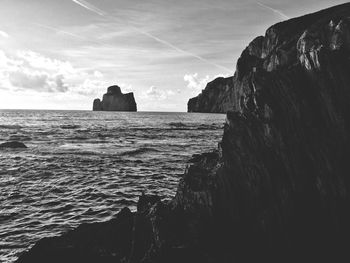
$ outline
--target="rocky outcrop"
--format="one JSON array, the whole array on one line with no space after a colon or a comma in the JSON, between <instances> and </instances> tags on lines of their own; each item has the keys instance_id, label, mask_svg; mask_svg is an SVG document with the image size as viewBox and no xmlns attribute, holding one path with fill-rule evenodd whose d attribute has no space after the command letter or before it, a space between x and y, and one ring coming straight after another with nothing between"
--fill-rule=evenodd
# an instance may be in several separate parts
<instances>
[{"instance_id":1,"label":"rocky outcrop","mask_svg":"<svg viewBox=\"0 0 350 263\"><path fill-rule=\"evenodd\" d=\"M86 224L81 225L77 229L59 237L43 239L32 248L30 253L24 254L17 262L50 262L54 263L71 262L120 262L121 259L130 253L131 247L131 239L134 216L128 208L124 208L113 220L104 223Z\"/></svg>"},{"instance_id":2,"label":"rocky outcrop","mask_svg":"<svg viewBox=\"0 0 350 263\"><path fill-rule=\"evenodd\" d=\"M27 146L21 142L13 141L9 141L11 142L7 142L0 144L0 149L9 148L16 149L23 148L27 148Z\"/></svg>"},{"instance_id":3,"label":"rocky outcrop","mask_svg":"<svg viewBox=\"0 0 350 263\"><path fill-rule=\"evenodd\" d=\"M188 105L188 112L193 112L216 113L225 113L230 110L232 110L232 99L230 95L228 95L232 92L233 84L233 77L226 78L220 77L209 83L207 85L200 95L189 100Z\"/></svg>"},{"instance_id":4,"label":"rocky outcrop","mask_svg":"<svg viewBox=\"0 0 350 263\"><path fill-rule=\"evenodd\" d=\"M93 103L93 111L129 111L136 112L137 110L137 106L134 97L133 93L131 93L123 94L119 86L112 86L108 88L107 93L103 95L103 97L102 101L99 99L95 99Z\"/></svg>"},{"instance_id":5,"label":"rocky outcrop","mask_svg":"<svg viewBox=\"0 0 350 263\"><path fill-rule=\"evenodd\" d=\"M116 243L113 252L105 243L96 244L95 240L100 240L94 231L90 231L83 245L60 241L60 237L41 241L30 251L22 256L18 262L46 262L55 255L65 256L65 262L112 262L107 256L116 255L113 262L293 262L349 262L350 232L350 75L350 4L344 4L316 13L277 24L268 29L265 36L255 39L242 54L237 64L234 88L232 92L233 110L228 113L223 136L217 151L195 156L181 180L175 197L169 202L163 202L157 197L140 196L137 213L132 214L132 230L121 230L120 235L126 242ZM84 261L84 251L98 251L96 260ZM66 254L71 250L81 255L72 259ZM75 230L67 235L79 235L79 231ZM45 255L45 261L38 255Z\"/></svg>"},{"instance_id":6,"label":"rocky outcrop","mask_svg":"<svg viewBox=\"0 0 350 263\"><path fill-rule=\"evenodd\" d=\"M302 65L309 70L314 69L319 69L321 65L320 54L327 50L337 51L342 47L346 47L350 37L347 32L348 28L348 20L345 15L343 19L339 20L340 13L338 17L336 13L346 12L346 10L335 10L333 15L329 9L310 15L308 15L276 24L268 29L265 36L260 36L253 40L243 52L237 63L236 69L236 73L233 78L224 79L222 78L217 79L207 85L200 95L189 100L188 105L188 112L226 112L238 109L232 105L239 105L237 94L237 89L242 89L242 84L247 87L251 84L244 82L244 76L254 73L258 70L262 71L271 72L285 68L296 63Z\"/></svg>"}]
</instances>

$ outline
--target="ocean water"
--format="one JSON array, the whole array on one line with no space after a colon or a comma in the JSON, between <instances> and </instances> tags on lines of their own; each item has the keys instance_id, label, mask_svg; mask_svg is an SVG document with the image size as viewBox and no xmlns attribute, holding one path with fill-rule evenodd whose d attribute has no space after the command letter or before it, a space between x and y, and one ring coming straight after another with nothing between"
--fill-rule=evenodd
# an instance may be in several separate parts
<instances>
[{"instance_id":1,"label":"ocean water","mask_svg":"<svg viewBox=\"0 0 350 263\"><path fill-rule=\"evenodd\" d=\"M13 262L21 252L27 249L43 237L58 235L83 223L105 221L111 219L122 207L127 206L134 210L138 196L143 192L157 194L166 199L174 195L178 182L186 167L188 161L192 155L215 149L222 135L225 115L221 114L158 113L144 112L133 113L111 112L65 111L0 110L0 143L11 140L24 142L29 149L0 149L0 262Z\"/></svg>"}]
</instances>

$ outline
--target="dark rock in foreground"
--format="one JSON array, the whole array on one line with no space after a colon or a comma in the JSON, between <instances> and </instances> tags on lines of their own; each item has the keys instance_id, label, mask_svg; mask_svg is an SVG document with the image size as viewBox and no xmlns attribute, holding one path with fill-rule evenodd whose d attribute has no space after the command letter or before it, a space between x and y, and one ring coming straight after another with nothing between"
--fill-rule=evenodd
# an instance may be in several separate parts
<instances>
[{"instance_id":1,"label":"dark rock in foreground","mask_svg":"<svg viewBox=\"0 0 350 263\"><path fill-rule=\"evenodd\" d=\"M233 77L226 78L220 77L209 83L200 95L189 100L188 105L188 112L218 113L225 113L233 109L233 101L229 93L232 92L233 86Z\"/></svg>"},{"instance_id":2,"label":"dark rock in foreground","mask_svg":"<svg viewBox=\"0 0 350 263\"><path fill-rule=\"evenodd\" d=\"M30 253L24 254L17 262L49 262L53 263L72 262L120 262L121 259L130 253L131 247L131 239L134 216L129 209L125 208L113 220L104 223L86 224L81 225L77 229L66 234L60 237L42 239L32 248Z\"/></svg>"},{"instance_id":3,"label":"dark rock in foreground","mask_svg":"<svg viewBox=\"0 0 350 263\"><path fill-rule=\"evenodd\" d=\"M90 229L85 234L77 229L61 237L42 240L18 260L18 262L50 262L57 257L63 258L65 262L111 262L113 257L113 262L228 262L348 262L350 242L350 81L350 4L345 4L313 14L279 23L268 29L265 36L255 39L242 54L237 65L233 110L228 113L223 137L218 151L194 156L189 167L180 182L175 198L166 204L155 197L141 196L137 212L130 216L128 227L113 227L115 233L95 234L104 229L104 224L95 225L96 230ZM123 219L117 219L119 225L124 223ZM69 236L77 236L74 242ZM110 238L121 238L111 242Z\"/></svg>"},{"instance_id":4,"label":"dark rock in foreground","mask_svg":"<svg viewBox=\"0 0 350 263\"><path fill-rule=\"evenodd\" d=\"M0 148L10 148L14 149L21 148L26 148L28 147L24 144L20 142L14 141L10 141L12 142L7 142L0 144Z\"/></svg>"},{"instance_id":5,"label":"dark rock in foreground","mask_svg":"<svg viewBox=\"0 0 350 263\"><path fill-rule=\"evenodd\" d=\"M136 112L137 110L137 106L134 98L134 94L132 93L123 94L119 86L112 86L108 88L107 93L103 95L103 97L102 101L99 99L95 99L93 103L93 111L127 111Z\"/></svg>"}]
</instances>

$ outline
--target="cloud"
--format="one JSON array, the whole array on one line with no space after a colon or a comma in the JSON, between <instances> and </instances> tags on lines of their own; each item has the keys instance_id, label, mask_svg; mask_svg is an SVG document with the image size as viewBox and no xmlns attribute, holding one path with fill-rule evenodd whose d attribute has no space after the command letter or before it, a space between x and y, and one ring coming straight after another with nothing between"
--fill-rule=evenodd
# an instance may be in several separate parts
<instances>
[{"instance_id":1,"label":"cloud","mask_svg":"<svg viewBox=\"0 0 350 263\"><path fill-rule=\"evenodd\" d=\"M15 87L25 89L35 90L41 92L67 92L69 87L65 84L63 75L52 76L44 72L31 71L24 69L25 70L20 70L9 73L9 80L11 84Z\"/></svg>"},{"instance_id":2,"label":"cloud","mask_svg":"<svg viewBox=\"0 0 350 263\"><path fill-rule=\"evenodd\" d=\"M9 34L5 32L0 30L0 37L7 38L9 38Z\"/></svg>"},{"instance_id":3,"label":"cloud","mask_svg":"<svg viewBox=\"0 0 350 263\"><path fill-rule=\"evenodd\" d=\"M67 92L68 90L68 86L65 82L65 79L63 75L57 75L54 82L55 86L57 91L62 92Z\"/></svg>"},{"instance_id":4,"label":"cloud","mask_svg":"<svg viewBox=\"0 0 350 263\"><path fill-rule=\"evenodd\" d=\"M103 74L99 71L95 70L97 71L94 71L93 75L97 78L103 78Z\"/></svg>"},{"instance_id":5,"label":"cloud","mask_svg":"<svg viewBox=\"0 0 350 263\"><path fill-rule=\"evenodd\" d=\"M11 57L8 56L1 50L0 55L2 62L0 66L1 86L6 86L15 90L22 89L34 90L40 92L68 92L68 86L64 79L70 74L74 74L74 69L70 63L48 58L31 51L18 51L15 56Z\"/></svg>"},{"instance_id":6,"label":"cloud","mask_svg":"<svg viewBox=\"0 0 350 263\"><path fill-rule=\"evenodd\" d=\"M201 78L198 73L193 73L195 74L187 74L184 76L184 80L187 84L187 88L190 89L191 93L191 95L197 95L206 87L208 83L220 77L222 77L226 78L230 76L230 74L224 74L214 75L213 77L206 75L207 76Z\"/></svg>"},{"instance_id":7,"label":"cloud","mask_svg":"<svg viewBox=\"0 0 350 263\"><path fill-rule=\"evenodd\" d=\"M170 96L175 95L175 92L174 92L170 90L162 90L154 86L151 86L145 93L145 98L153 100L164 100L168 98Z\"/></svg>"},{"instance_id":8,"label":"cloud","mask_svg":"<svg viewBox=\"0 0 350 263\"><path fill-rule=\"evenodd\" d=\"M132 85L123 83L122 83L118 86L120 86L123 93L126 93L133 92L133 89Z\"/></svg>"},{"instance_id":9,"label":"cloud","mask_svg":"<svg viewBox=\"0 0 350 263\"><path fill-rule=\"evenodd\" d=\"M8 73L10 83L15 87L17 88L32 89L39 90L44 90L47 85L48 77L48 75L44 73L34 72L30 72L27 70L20 70L16 71L12 71Z\"/></svg>"},{"instance_id":10,"label":"cloud","mask_svg":"<svg viewBox=\"0 0 350 263\"><path fill-rule=\"evenodd\" d=\"M39 92L54 93L65 93L69 92L87 96L94 95L101 91L101 89L106 87L106 83L103 79L103 74L98 71L87 71L74 68L72 64L67 61L63 61L46 57L38 53L28 50L23 50L19 51L13 56L8 56L4 51L0 50L0 87L13 91L30 90Z\"/></svg>"},{"instance_id":11,"label":"cloud","mask_svg":"<svg viewBox=\"0 0 350 263\"><path fill-rule=\"evenodd\" d=\"M165 92L161 90L160 91L157 87L153 86L149 88L146 92L147 99L148 98L156 100L163 100L167 98L165 97L167 97Z\"/></svg>"},{"instance_id":12,"label":"cloud","mask_svg":"<svg viewBox=\"0 0 350 263\"><path fill-rule=\"evenodd\" d=\"M75 73L75 69L73 67L70 62L64 61L59 60L46 57L38 53L28 50L24 50L26 51L19 51L17 52L17 56L18 58L23 60L25 64L32 68L37 69L56 72L58 74L73 74Z\"/></svg>"},{"instance_id":13,"label":"cloud","mask_svg":"<svg viewBox=\"0 0 350 263\"><path fill-rule=\"evenodd\" d=\"M105 91L107 86L107 84L104 80L87 78L88 79L83 80L83 82L75 86L74 89L72 89L73 92L84 96L95 97L101 96Z\"/></svg>"},{"instance_id":14,"label":"cloud","mask_svg":"<svg viewBox=\"0 0 350 263\"><path fill-rule=\"evenodd\" d=\"M198 93L202 91L206 86L210 79L210 77L208 76L203 77L205 78L200 78L197 72L193 74L186 74L184 77L184 81L187 82L187 87L192 90L192 92L197 94Z\"/></svg>"}]
</instances>

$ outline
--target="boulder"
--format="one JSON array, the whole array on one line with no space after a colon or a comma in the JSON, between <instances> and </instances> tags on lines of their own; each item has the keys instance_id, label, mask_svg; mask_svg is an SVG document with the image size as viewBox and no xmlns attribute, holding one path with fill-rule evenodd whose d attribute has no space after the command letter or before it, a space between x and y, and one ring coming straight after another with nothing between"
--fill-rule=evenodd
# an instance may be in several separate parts
<instances>
[{"instance_id":1,"label":"boulder","mask_svg":"<svg viewBox=\"0 0 350 263\"><path fill-rule=\"evenodd\" d=\"M27 148L27 146L21 142L15 141L9 141L11 142L7 142L0 144L0 148L10 148L14 149L23 148Z\"/></svg>"},{"instance_id":2,"label":"boulder","mask_svg":"<svg viewBox=\"0 0 350 263\"><path fill-rule=\"evenodd\" d=\"M115 218L110 221L102 223L86 224L81 225L76 229L58 237L44 239L40 241L31 249L31 253L24 253L17 262L49 262L53 263L72 262L79 262L94 263L99 262L103 263L112 262L116 263L121 262L131 253L131 239L133 227L134 215L128 208L123 208Z\"/></svg>"}]
</instances>

